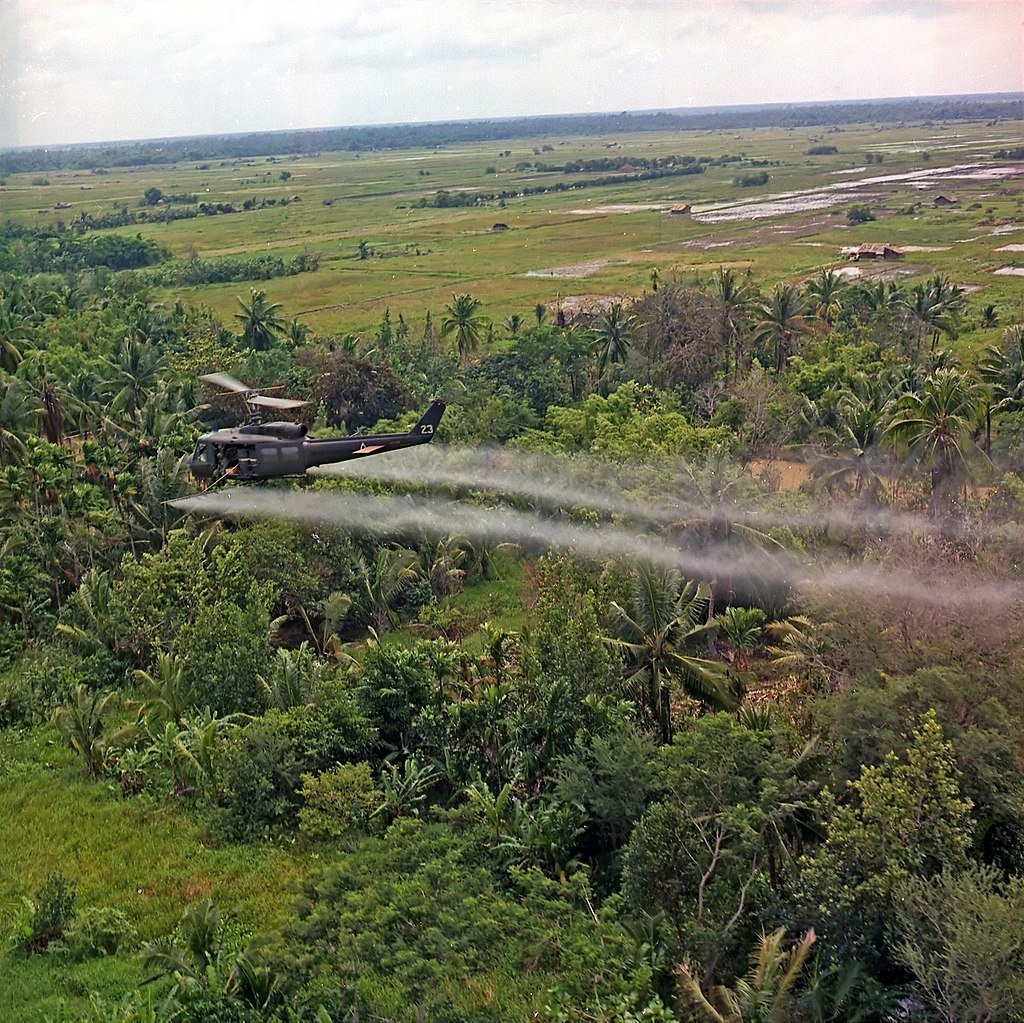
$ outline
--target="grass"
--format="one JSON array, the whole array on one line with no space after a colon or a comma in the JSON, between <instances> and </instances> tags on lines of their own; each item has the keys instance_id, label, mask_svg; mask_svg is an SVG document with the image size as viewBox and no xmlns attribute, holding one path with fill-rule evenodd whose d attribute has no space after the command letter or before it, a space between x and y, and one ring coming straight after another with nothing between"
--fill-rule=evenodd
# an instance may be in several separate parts
<instances>
[{"instance_id":1,"label":"grass","mask_svg":"<svg viewBox=\"0 0 1024 1023\"><path fill-rule=\"evenodd\" d=\"M321 334L372 328L387 307L414 323L430 308L436 315L455 292L472 292L495 320L576 294L640 295L657 267L664 280L727 264L751 269L760 284L797 279L840 259L839 247L873 239L907 245L948 246L945 251L912 254L922 273L945 273L958 283L982 287L971 304L996 303L1006 323L1024 317L1019 281L989 272L1020 257L995 250L1015 237L993 236L978 221L1023 217L1020 191L1006 181L940 182L922 192L909 182L877 185L863 198L875 208L879 221L850 228L844 217L847 200L828 210L717 224L670 216L663 210L573 212L623 204L737 201L908 170L987 161L994 150L1020 136L1021 124L957 123L953 125L849 126L834 134L818 129L616 135L614 151L605 137L517 140L509 157L498 157L506 143L477 143L445 149L371 153L325 153L301 158L112 169L102 176L76 171L49 175L49 186L31 186L34 174L12 175L0 192L3 215L29 223L52 223L56 201L73 203L65 219L85 210L97 214L121 205L135 206L148 186L238 204L246 198L301 196L301 203L237 214L142 226L137 230L181 255L272 251L286 256L306 248L321 254L320 271L261 283L270 297ZM704 174L517 198L482 208L416 208L415 201L440 189L498 190L588 177L514 168L522 161L558 162L611 156L738 155L771 161L769 184L759 188L736 187L737 166L710 167ZM228 321L248 285L232 284L163 291L164 296L208 305ZM597 259L614 260L589 277L571 279L524 277L524 272ZM955 192L960 206L940 211L927 204L938 191ZM820 140L838 145L839 154L810 157L805 151ZM357 242L364 238L382 255L358 260ZM884 154L885 163L862 170L868 152ZM926 202L914 215L900 213L913 202ZM490 231L497 221L510 225L507 233Z\"/></svg>"},{"instance_id":2,"label":"grass","mask_svg":"<svg viewBox=\"0 0 1024 1023\"><path fill-rule=\"evenodd\" d=\"M102 781L88 780L49 728L28 732L0 731L0 832L4 837L0 874L0 901L6 924L19 912L22 896L31 896L49 873L61 873L77 885L78 906L114 906L127 912L144 942L171 932L187 904L209 896L225 909L237 909L240 925L251 931L262 930L280 920L308 866L287 849L273 846L217 846L210 842L201 823L184 806L158 802L147 805L138 800L123 800ZM137 961L130 955L77 964L51 955L25 958L10 952L0 958L0 1020L36 1020L66 999L70 1008L81 1009L89 989L121 993L139 980Z\"/></svg>"}]
</instances>

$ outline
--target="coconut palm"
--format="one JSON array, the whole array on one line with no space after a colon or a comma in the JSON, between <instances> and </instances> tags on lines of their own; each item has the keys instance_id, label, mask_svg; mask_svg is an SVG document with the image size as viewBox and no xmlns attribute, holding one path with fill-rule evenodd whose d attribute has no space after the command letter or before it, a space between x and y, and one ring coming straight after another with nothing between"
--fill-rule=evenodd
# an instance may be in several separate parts
<instances>
[{"instance_id":1,"label":"coconut palm","mask_svg":"<svg viewBox=\"0 0 1024 1023\"><path fill-rule=\"evenodd\" d=\"M905 302L905 295L896 283L878 280L870 284L866 283L857 287L855 292L857 300L869 313L880 313L884 311L901 308Z\"/></svg>"},{"instance_id":2,"label":"coconut palm","mask_svg":"<svg viewBox=\"0 0 1024 1023\"><path fill-rule=\"evenodd\" d=\"M266 351L287 327L280 315L281 303L268 303L266 293L259 289L251 289L248 306L242 299L238 299L241 312L234 317L242 327L242 341L255 351Z\"/></svg>"},{"instance_id":3,"label":"coconut palm","mask_svg":"<svg viewBox=\"0 0 1024 1023\"><path fill-rule=\"evenodd\" d=\"M433 596L438 597L447 597L460 591L466 572L460 566L465 563L469 555L469 548L465 541L458 537L450 536L440 539L430 556L427 574Z\"/></svg>"},{"instance_id":4,"label":"coconut palm","mask_svg":"<svg viewBox=\"0 0 1024 1023\"><path fill-rule=\"evenodd\" d=\"M358 582L353 596L336 595L335 601L349 611L353 611L380 636L398 623L395 607L403 593L419 576L417 555L409 549L381 547L370 562L361 556L356 559Z\"/></svg>"},{"instance_id":5,"label":"coconut palm","mask_svg":"<svg viewBox=\"0 0 1024 1023\"><path fill-rule=\"evenodd\" d=\"M932 334L932 351L936 347L939 334L953 329L966 300L964 291L944 277L937 275L924 284L916 284L904 300L904 305L917 327L917 348L920 352L925 332L930 330Z\"/></svg>"},{"instance_id":6,"label":"coconut palm","mask_svg":"<svg viewBox=\"0 0 1024 1023\"><path fill-rule=\"evenodd\" d=\"M775 538L755 525L756 511L750 492L750 477L722 451L714 453L703 465L681 464L679 491L686 495L678 519L671 524L681 532L681 536L696 539L702 546L722 550L736 547L766 551L781 552L784 548ZM713 577L708 584L708 619L714 618L720 580Z\"/></svg>"},{"instance_id":7,"label":"coconut palm","mask_svg":"<svg viewBox=\"0 0 1024 1023\"><path fill-rule=\"evenodd\" d=\"M611 605L614 633L606 641L624 652L626 661L625 678L630 682L639 703L660 730L663 741L670 742L672 733L671 697L674 685L678 682L687 695L703 704L718 708L730 707L736 702L726 689L726 677L722 664L693 655L694 646L706 642L708 633L717 626L706 621L708 594L705 586L682 579L677 572L662 572L642 562L634 572L632 598L628 610L614 601Z\"/></svg>"},{"instance_id":8,"label":"coconut palm","mask_svg":"<svg viewBox=\"0 0 1024 1023\"><path fill-rule=\"evenodd\" d=\"M19 379L0 373L0 466L20 464L27 454L26 440L37 428L41 411L36 394Z\"/></svg>"},{"instance_id":9,"label":"coconut palm","mask_svg":"<svg viewBox=\"0 0 1024 1023\"><path fill-rule=\"evenodd\" d=\"M808 331L809 323L807 305L795 286L788 284L779 284L771 293L768 299L760 308L757 338L773 351L776 372L781 372L793 351L793 342L795 337Z\"/></svg>"},{"instance_id":10,"label":"coconut palm","mask_svg":"<svg viewBox=\"0 0 1024 1023\"><path fill-rule=\"evenodd\" d=\"M315 667L314 654L305 640L298 649L278 648L276 652L277 657L272 672L265 676L259 675L258 680L268 706L282 710L308 705L311 701Z\"/></svg>"},{"instance_id":11,"label":"coconut palm","mask_svg":"<svg viewBox=\"0 0 1024 1023\"><path fill-rule=\"evenodd\" d=\"M446 315L442 321L440 336L444 338L454 334L462 368L464 372L468 367L469 355L476 350L487 329L487 319L480 314L482 303L468 294L453 295L453 300L445 307Z\"/></svg>"},{"instance_id":12,"label":"coconut palm","mask_svg":"<svg viewBox=\"0 0 1024 1023\"><path fill-rule=\"evenodd\" d=\"M517 337L522 329L523 323L523 317L517 313L512 313L503 321L503 325L510 337Z\"/></svg>"},{"instance_id":13,"label":"coconut palm","mask_svg":"<svg viewBox=\"0 0 1024 1023\"><path fill-rule=\"evenodd\" d=\"M625 314L621 303L614 303L596 326L594 334L594 347L598 357L598 372L602 378L608 364L623 363L627 360L632 341L632 337L636 322L635 317Z\"/></svg>"},{"instance_id":14,"label":"coconut palm","mask_svg":"<svg viewBox=\"0 0 1024 1023\"><path fill-rule=\"evenodd\" d=\"M805 291L813 306L815 315L830 328L835 318L841 310L841 294L845 287L845 283L842 277L830 268L823 268L805 285Z\"/></svg>"},{"instance_id":15,"label":"coconut palm","mask_svg":"<svg viewBox=\"0 0 1024 1023\"><path fill-rule=\"evenodd\" d=\"M57 708L53 716L53 722L75 752L82 758L86 774L91 777L103 772L111 752L127 743L136 733L136 727L131 724L108 732L107 720L118 698L116 691L102 695L91 692L82 685L78 685L72 690L70 702Z\"/></svg>"},{"instance_id":16,"label":"coconut palm","mask_svg":"<svg viewBox=\"0 0 1024 1023\"><path fill-rule=\"evenodd\" d=\"M836 427L831 431L837 450L818 461L813 470L814 476L828 488L838 485L848 486L852 479L852 494L854 498L878 502L888 493L883 471L884 464L881 449L885 443L887 427L892 415L892 402L890 389L864 380L854 390L842 392L836 410Z\"/></svg>"},{"instance_id":17,"label":"coconut palm","mask_svg":"<svg viewBox=\"0 0 1024 1023\"><path fill-rule=\"evenodd\" d=\"M978 375L990 391L985 404L986 418L986 430L985 451L991 453L991 413L1020 411L1024 406L1024 326L1018 325L1005 330L1001 345L991 345L984 350L978 365Z\"/></svg>"},{"instance_id":18,"label":"coconut palm","mask_svg":"<svg viewBox=\"0 0 1024 1023\"><path fill-rule=\"evenodd\" d=\"M941 369L927 378L921 393L904 396L887 431L893 442L906 448L931 475L930 512L938 515L964 487L969 478L968 455L975 446L971 438L984 398L982 387L967 376L953 369Z\"/></svg>"},{"instance_id":19,"label":"coconut palm","mask_svg":"<svg viewBox=\"0 0 1024 1023\"><path fill-rule=\"evenodd\" d=\"M141 954L142 964L151 974L150 981L162 976L172 978L177 986L187 991L210 991L230 1002L241 1003L262 1014L272 1010L283 996L283 978L261 962L255 945L251 943L241 952L230 954L225 946L226 923L216 905L209 898L186 908L176 932L176 940L166 939L146 945Z\"/></svg>"},{"instance_id":20,"label":"coconut palm","mask_svg":"<svg viewBox=\"0 0 1024 1023\"><path fill-rule=\"evenodd\" d=\"M162 362L159 351L150 343L127 337L123 342L115 359L110 362L113 383L118 389L109 404L111 409L136 421L141 407L158 386L162 370Z\"/></svg>"},{"instance_id":21,"label":"coconut palm","mask_svg":"<svg viewBox=\"0 0 1024 1023\"><path fill-rule=\"evenodd\" d=\"M136 670L134 674L142 692L137 704L151 724L162 724L170 720L180 729L184 717L196 702L197 694L195 687L187 675L183 664L176 655L160 651L156 655L155 672Z\"/></svg>"},{"instance_id":22,"label":"coconut palm","mask_svg":"<svg viewBox=\"0 0 1024 1023\"><path fill-rule=\"evenodd\" d=\"M689 1012L687 1018L704 1023L789 1023L799 1016L794 992L816 938L815 931L809 930L791 949L785 950L786 934L781 927L770 935L762 933L750 957L750 968L746 975L736 980L731 989L721 985L714 985L705 993L685 962L677 968L677 987L681 1002Z\"/></svg>"},{"instance_id":23,"label":"coconut palm","mask_svg":"<svg viewBox=\"0 0 1024 1023\"><path fill-rule=\"evenodd\" d=\"M744 671L749 665L749 652L755 649L763 636L766 619L763 609L734 606L728 608L716 617L715 621L723 635L727 638L733 650L737 667Z\"/></svg>"},{"instance_id":24,"label":"coconut palm","mask_svg":"<svg viewBox=\"0 0 1024 1023\"><path fill-rule=\"evenodd\" d=\"M734 379L738 376L743 360L743 338L750 313L757 298L757 290L748 276L741 278L730 268L720 268L711 279L711 293L718 305L719 341L726 354L726 371L732 362ZM731 361L729 355L730 350L732 354Z\"/></svg>"},{"instance_id":25,"label":"coconut palm","mask_svg":"<svg viewBox=\"0 0 1024 1023\"><path fill-rule=\"evenodd\" d=\"M112 603L113 599L113 589L108 574L93 567L83 577L73 599L81 625L57 624L57 631L68 637L82 652L111 651L116 650L117 636L113 623Z\"/></svg>"}]
</instances>

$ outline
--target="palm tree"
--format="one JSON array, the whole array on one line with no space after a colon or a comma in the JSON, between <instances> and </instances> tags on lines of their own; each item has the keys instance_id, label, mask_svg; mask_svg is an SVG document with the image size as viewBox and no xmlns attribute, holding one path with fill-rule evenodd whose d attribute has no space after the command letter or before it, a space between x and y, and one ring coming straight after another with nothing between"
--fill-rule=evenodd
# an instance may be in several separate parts
<instances>
[{"instance_id":1,"label":"palm tree","mask_svg":"<svg viewBox=\"0 0 1024 1023\"><path fill-rule=\"evenodd\" d=\"M938 515L964 487L969 476L967 461L969 451L974 445L971 438L984 397L982 388L967 376L953 369L941 369L927 378L921 393L908 395L903 398L887 432L895 443L904 445L931 474L931 497L929 506L932 515Z\"/></svg>"},{"instance_id":2,"label":"palm tree","mask_svg":"<svg viewBox=\"0 0 1024 1023\"><path fill-rule=\"evenodd\" d=\"M733 269L720 268L711 279L711 292L718 306L719 332L719 341L726 354L726 366L727 374L731 361L733 368L733 378L738 377L743 360L743 334L750 312L757 297L757 291L749 277L740 278ZM730 361L730 349L733 354Z\"/></svg>"},{"instance_id":3,"label":"palm tree","mask_svg":"<svg viewBox=\"0 0 1024 1023\"><path fill-rule=\"evenodd\" d=\"M141 688L142 694L138 704L150 722L162 724L169 720L180 729L185 715L193 706L197 698L197 692L191 680L187 677L184 666L177 656L159 650L156 656L156 673L136 669L135 678Z\"/></svg>"},{"instance_id":4,"label":"palm tree","mask_svg":"<svg viewBox=\"0 0 1024 1023\"><path fill-rule=\"evenodd\" d=\"M936 347L939 333L953 329L959 313L966 301L964 290L952 284L947 278L937 275L924 284L915 285L904 301L904 305L917 325L917 351L921 348L925 332L930 329L933 333L932 350Z\"/></svg>"},{"instance_id":5,"label":"palm tree","mask_svg":"<svg viewBox=\"0 0 1024 1023\"><path fill-rule=\"evenodd\" d=\"M716 617L715 622L728 640L733 650L737 667L744 671L748 668L749 652L757 646L763 636L766 619L763 609L734 606L728 608Z\"/></svg>"},{"instance_id":6,"label":"palm tree","mask_svg":"<svg viewBox=\"0 0 1024 1023\"><path fill-rule=\"evenodd\" d=\"M380 636L399 623L394 607L403 593L418 577L418 559L416 553L408 549L383 547L378 550L374 559L368 562L360 555L356 560L356 568L359 579L355 593L352 597L337 596L347 609L352 610Z\"/></svg>"},{"instance_id":7,"label":"palm tree","mask_svg":"<svg viewBox=\"0 0 1024 1023\"><path fill-rule=\"evenodd\" d=\"M523 318L519 313L514 313L507 316L503 324L510 337L517 337L522 329L523 322Z\"/></svg>"},{"instance_id":8,"label":"palm tree","mask_svg":"<svg viewBox=\"0 0 1024 1023\"><path fill-rule=\"evenodd\" d=\"M852 477L853 483L852 495L856 499L864 498L872 502L879 502L888 491L882 471L880 449L885 441L888 424L891 417L891 393L887 388L864 381L858 391L846 391L840 397L837 409L837 426L834 433L838 450L820 460L814 468L814 474L827 487L837 484L845 486Z\"/></svg>"},{"instance_id":9,"label":"palm tree","mask_svg":"<svg viewBox=\"0 0 1024 1023\"><path fill-rule=\"evenodd\" d=\"M835 318L841 310L840 295L846 285L843 278L830 268L822 268L817 275L808 282L805 289L808 296L812 301L816 315L830 328Z\"/></svg>"},{"instance_id":10,"label":"palm tree","mask_svg":"<svg viewBox=\"0 0 1024 1023\"><path fill-rule=\"evenodd\" d=\"M703 545L722 550L738 545L763 551L769 550L782 551L783 547L774 537L744 519L755 518L756 510L749 495L750 477L722 451L717 451L701 467L683 462L679 488L686 496L685 504L680 510L680 518L672 523L673 528L681 531L681 536L695 538ZM708 620L714 617L720 581L713 577L708 584ZM727 576L726 590L732 589Z\"/></svg>"},{"instance_id":11,"label":"palm tree","mask_svg":"<svg viewBox=\"0 0 1024 1023\"><path fill-rule=\"evenodd\" d=\"M35 393L19 379L0 374L0 466L19 464L27 454L26 439L37 427L41 411Z\"/></svg>"},{"instance_id":12,"label":"palm tree","mask_svg":"<svg viewBox=\"0 0 1024 1023\"><path fill-rule=\"evenodd\" d=\"M445 307L446 315L442 322L440 334L443 338L454 334L463 371L467 370L469 354L476 350L487 327L487 319L478 313L483 303L467 294L453 295L453 301Z\"/></svg>"},{"instance_id":13,"label":"palm tree","mask_svg":"<svg viewBox=\"0 0 1024 1023\"><path fill-rule=\"evenodd\" d=\"M455 536L447 536L439 540L431 556L427 573L433 595L437 597L447 597L460 591L466 572L460 567L469 557L469 548L465 541Z\"/></svg>"},{"instance_id":14,"label":"palm tree","mask_svg":"<svg viewBox=\"0 0 1024 1023\"><path fill-rule=\"evenodd\" d=\"M691 651L698 641L703 642L715 625L706 621L707 591L703 585L684 580L675 572L662 572L642 562L634 572L632 600L628 611L613 601L611 606L616 635L606 638L609 643L624 651L626 659L625 677L635 689L639 703L659 728L664 742L671 742L672 728L671 701L673 684L679 681L687 695L703 704L718 708L730 707L736 702L726 690L724 669L716 662L695 656Z\"/></svg>"},{"instance_id":15,"label":"palm tree","mask_svg":"<svg viewBox=\"0 0 1024 1023\"><path fill-rule=\"evenodd\" d=\"M704 1023L788 1023L798 1017L796 1001L793 993L817 936L811 929L788 951L784 950L785 930L781 928L769 935L762 933L750 957L750 968L747 974L736 981L731 989L721 985L714 985L705 993L687 965L682 963L677 969L677 984L680 1000L688 1011L688 1018Z\"/></svg>"},{"instance_id":16,"label":"palm tree","mask_svg":"<svg viewBox=\"0 0 1024 1023\"><path fill-rule=\"evenodd\" d=\"M303 641L298 649L277 648L277 659L274 669L268 676L260 675L258 681L266 699L268 706L282 710L308 705L311 701L315 665L312 651L307 641Z\"/></svg>"},{"instance_id":17,"label":"palm tree","mask_svg":"<svg viewBox=\"0 0 1024 1023\"><path fill-rule=\"evenodd\" d=\"M878 280L871 284L864 284L857 287L855 295L860 304L870 313L877 313L902 307L905 302L905 295L896 283Z\"/></svg>"},{"instance_id":18,"label":"palm tree","mask_svg":"<svg viewBox=\"0 0 1024 1023\"><path fill-rule=\"evenodd\" d=\"M209 898L187 908L177 929L177 940L163 940L146 945L141 954L142 963L152 974L150 981L162 976L173 978L177 986L188 991L210 991L231 1002L239 1002L262 1014L273 1008L283 995L283 978L260 961L255 944L251 943L243 951L230 954L225 947L225 925L219 910Z\"/></svg>"},{"instance_id":19,"label":"palm tree","mask_svg":"<svg viewBox=\"0 0 1024 1023\"><path fill-rule=\"evenodd\" d=\"M160 353L152 344L127 337L123 342L115 360L110 363L114 384L119 388L109 405L114 410L125 414L135 423L139 410L158 385L162 368Z\"/></svg>"},{"instance_id":20,"label":"palm tree","mask_svg":"<svg viewBox=\"0 0 1024 1023\"><path fill-rule=\"evenodd\" d=\"M794 285L778 284L760 310L761 317L756 337L774 350L775 371L781 372L793 351L793 340L795 336L806 333L809 328L806 303Z\"/></svg>"},{"instance_id":21,"label":"palm tree","mask_svg":"<svg viewBox=\"0 0 1024 1023\"><path fill-rule=\"evenodd\" d=\"M115 651L117 643L117 635L113 624L113 588L108 575L99 569L93 568L84 574L73 599L82 625L72 626L61 622L56 626L57 632L65 634L82 652Z\"/></svg>"},{"instance_id":22,"label":"palm tree","mask_svg":"<svg viewBox=\"0 0 1024 1023\"><path fill-rule=\"evenodd\" d=\"M1004 333L1002 344L988 346L984 351L978 365L978 375L989 389L990 394L985 404L986 418L986 429L985 452L991 454L991 413L1014 412L1024 408L1024 326L1009 327Z\"/></svg>"},{"instance_id":23,"label":"palm tree","mask_svg":"<svg viewBox=\"0 0 1024 1023\"><path fill-rule=\"evenodd\" d=\"M535 319L537 326L542 326L545 322L547 318L548 312L546 305L543 303L537 303L534 308Z\"/></svg>"},{"instance_id":24,"label":"palm tree","mask_svg":"<svg viewBox=\"0 0 1024 1023\"><path fill-rule=\"evenodd\" d=\"M603 377L608 364L623 363L627 360L632 341L632 336L636 321L634 316L625 315L621 303L614 303L603 317L595 329L594 340L595 349L598 355L598 366L599 376Z\"/></svg>"},{"instance_id":25,"label":"palm tree","mask_svg":"<svg viewBox=\"0 0 1024 1023\"><path fill-rule=\"evenodd\" d=\"M131 724L108 733L106 726L106 720L118 697L116 691L102 695L90 692L82 685L78 685L72 691L70 703L56 708L53 717L53 722L75 752L81 756L87 776L93 776L102 772L112 751L127 742L135 734L136 728Z\"/></svg>"},{"instance_id":26,"label":"palm tree","mask_svg":"<svg viewBox=\"0 0 1024 1023\"><path fill-rule=\"evenodd\" d=\"M242 326L242 340L255 351L267 351L286 326L280 315L281 303L268 303L266 293L259 289L251 289L249 305L240 298L238 300L241 312L234 317Z\"/></svg>"}]
</instances>

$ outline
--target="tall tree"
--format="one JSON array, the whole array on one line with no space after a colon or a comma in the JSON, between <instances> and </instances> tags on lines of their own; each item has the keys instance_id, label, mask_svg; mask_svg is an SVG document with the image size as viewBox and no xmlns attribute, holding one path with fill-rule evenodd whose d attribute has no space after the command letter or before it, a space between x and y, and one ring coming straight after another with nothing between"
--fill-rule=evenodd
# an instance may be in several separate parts
<instances>
[{"instance_id":1,"label":"tall tree","mask_svg":"<svg viewBox=\"0 0 1024 1023\"><path fill-rule=\"evenodd\" d=\"M614 303L596 326L594 336L594 347L598 357L598 368L599 376L603 377L608 364L624 363L627 359L632 342L632 336L636 321L635 317L625 314L621 303Z\"/></svg>"},{"instance_id":2,"label":"tall tree","mask_svg":"<svg viewBox=\"0 0 1024 1023\"><path fill-rule=\"evenodd\" d=\"M969 479L968 455L975 447L972 436L984 398L983 390L973 379L955 370L942 369L929 376L920 393L903 396L887 432L894 442L905 447L930 474L930 510L933 515L939 515L965 487Z\"/></svg>"},{"instance_id":3,"label":"tall tree","mask_svg":"<svg viewBox=\"0 0 1024 1023\"><path fill-rule=\"evenodd\" d=\"M238 298L241 311L234 316L242 328L242 341L255 351L266 351L285 329L286 325L280 314L282 307L280 303L269 303L265 292L260 289L251 289L249 304Z\"/></svg>"},{"instance_id":4,"label":"tall tree","mask_svg":"<svg viewBox=\"0 0 1024 1023\"><path fill-rule=\"evenodd\" d=\"M759 311L760 319L756 336L771 349L776 372L781 372L793 351L794 338L806 332L809 328L806 303L796 286L788 284L778 284Z\"/></svg>"},{"instance_id":5,"label":"tall tree","mask_svg":"<svg viewBox=\"0 0 1024 1023\"><path fill-rule=\"evenodd\" d=\"M1024 408L1024 326L1017 325L1005 330L1001 345L991 345L984 350L978 365L978 375L990 391L985 402L986 422L985 447L986 455L991 453L991 413L1014 412Z\"/></svg>"},{"instance_id":6,"label":"tall tree","mask_svg":"<svg viewBox=\"0 0 1024 1023\"><path fill-rule=\"evenodd\" d=\"M830 328L834 320L841 310L841 294L845 287L844 279L832 268L823 268L805 285L806 294L812 303L815 315Z\"/></svg>"},{"instance_id":7,"label":"tall tree","mask_svg":"<svg viewBox=\"0 0 1024 1023\"><path fill-rule=\"evenodd\" d=\"M483 303L467 294L453 295L453 300L445 308L446 313L441 326L441 337L448 337L454 335L463 371L468 368L469 355L476 350L487 328L487 319L479 313Z\"/></svg>"},{"instance_id":8,"label":"tall tree","mask_svg":"<svg viewBox=\"0 0 1024 1023\"><path fill-rule=\"evenodd\" d=\"M731 360L734 380L739 375L744 357L743 346L744 333L752 309L757 298L757 291L749 277L740 278L732 268L720 268L711 280L711 292L719 308L719 341L724 352L727 374Z\"/></svg>"}]
</instances>

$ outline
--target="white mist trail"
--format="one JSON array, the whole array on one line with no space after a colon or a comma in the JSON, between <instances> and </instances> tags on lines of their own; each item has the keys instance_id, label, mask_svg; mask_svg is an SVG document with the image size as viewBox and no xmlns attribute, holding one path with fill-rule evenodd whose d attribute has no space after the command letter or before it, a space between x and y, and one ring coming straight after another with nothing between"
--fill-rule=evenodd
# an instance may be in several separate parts
<instances>
[{"instance_id":1,"label":"white mist trail","mask_svg":"<svg viewBox=\"0 0 1024 1023\"><path fill-rule=\"evenodd\" d=\"M311 475L330 478L372 479L387 483L470 492L489 491L563 509L575 506L622 516L637 522L664 525L700 518L763 529L873 531L888 535L955 535L961 530L954 523L938 522L922 515L895 512L886 508L825 508L808 514L738 506L725 502L702 504L674 494L640 498L628 493L642 481L635 474L596 459L543 455L506 448L454 449L432 445L430 450L409 449L389 455L387 459L370 459L341 463L312 470ZM675 480L676 489L685 490L686 479Z\"/></svg>"},{"instance_id":2,"label":"white mist trail","mask_svg":"<svg viewBox=\"0 0 1024 1023\"><path fill-rule=\"evenodd\" d=\"M918 575L909 570L889 571L875 565L801 564L792 557L707 543L700 551L682 549L660 538L620 526L589 526L549 520L510 507L490 508L432 498L382 497L351 493L315 493L281 490L246 489L207 494L174 502L175 507L203 515L290 520L312 525L328 524L354 532L373 535L424 534L436 537L460 535L477 542L509 541L534 550L557 548L592 558L618 558L628 562L641 560L697 578L716 578L731 575L770 579L798 587L809 587L823 593L850 592L946 607L963 603L1005 605L1024 599L1024 586L981 579L970 573Z\"/></svg>"}]
</instances>

